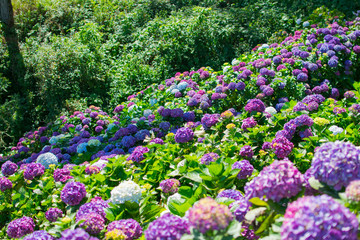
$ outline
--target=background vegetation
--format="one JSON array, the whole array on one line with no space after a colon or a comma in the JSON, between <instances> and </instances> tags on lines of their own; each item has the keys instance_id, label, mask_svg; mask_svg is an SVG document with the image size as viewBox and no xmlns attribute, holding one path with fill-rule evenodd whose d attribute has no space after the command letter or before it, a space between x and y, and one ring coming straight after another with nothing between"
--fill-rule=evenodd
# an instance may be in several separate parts
<instances>
[{"instance_id":1,"label":"background vegetation","mask_svg":"<svg viewBox=\"0 0 360 240\"><path fill-rule=\"evenodd\" d=\"M11 71L9 52L3 37L0 48L0 149L4 148L28 130L51 121L60 114L94 104L106 110L111 109L131 94L154 82L159 82L173 75L177 72L208 66L217 69L224 63L270 38L272 33L281 38L283 31L290 32L300 27L295 21L300 18L305 21L317 7L323 6L342 15L351 14L352 10L360 8L359 1L319 0L299 1L281 0L135 0L13 0L16 27L21 54L17 60L22 62L23 69L18 69L25 74L16 74Z\"/></svg>"}]
</instances>

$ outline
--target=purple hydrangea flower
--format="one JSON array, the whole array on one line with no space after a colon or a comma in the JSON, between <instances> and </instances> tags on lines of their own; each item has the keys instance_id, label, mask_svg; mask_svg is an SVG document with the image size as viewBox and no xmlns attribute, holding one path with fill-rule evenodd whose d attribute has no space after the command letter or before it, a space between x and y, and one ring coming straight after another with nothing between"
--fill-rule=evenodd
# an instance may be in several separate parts
<instances>
[{"instance_id":1,"label":"purple hydrangea flower","mask_svg":"<svg viewBox=\"0 0 360 240\"><path fill-rule=\"evenodd\" d=\"M189 111L189 112L184 113L182 117L183 117L184 121L189 122L194 121L195 119L195 113L193 111Z\"/></svg>"},{"instance_id":2,"label":"purple hydrangea flower","mask_svg":"<svg viewBox=\"0 0 360 240\"><path fill-rule=\"evenodd\" d=\"M219 155L215 153L211 152L211 153L204 154L204 155L200 160L202 164L208 165L212 162L215 162L219 157Z\"/></svg>"},{"instance_id":3,"label":"purple hydrangea flower","mask_svg":"<svg viewBox=\"0 0 360 240\"><path fill-rule=\"evenodd\" d=\"M1 167L1 170L4 176L9 176L13 174L17 171L18 167L17 164L14 163L10 161L6 161Z\"/></svg>"},{"instance_id":4,"label":"purple hydrangea flower","mask_svg":"<svg viewBox=\"0 0 360 240\"><path fill-rule=\"evenodd\" d=\"M237 190L230 189L226 189L222 191L218 194L216 198L227 198L234 199L236 201L244 198L241 192Z\"/></svg>"},{"instance_id":5,"label":"purple hydrangea flower","mask_svg":"<svg viewBox=\"0 0 360 240\"><path fill-rule=\"evenodd\" d=\"M150 143L153 143L163 145L164 143L164 141L160 138L155 138L151 140Z\"/></svg>"},{"instance_id":6,"label":"purple hydrangea flower","mask_svg":"<svg viewBox=\"0 0 360 240\"><path fill-rule=\"evenodd\" d=\"M149 149L146 147L141 146L137 146L127 159L128 161L132 160L130 161L136 162L140 162L145 159L144 154L145 153L149 152Z\"/></svg>"},{"instance_id":7,"label":"purple hydrangea flower","mask_svg":"<svg viewBox=\"0 0 360 240\"><path fill-rule=\"evenodd\" d=\"M94 240L97 238L91 238L91 237L85 230L81 228L78 228L73 230L69 229L66 230L61 233L61 238L58 240Z\"/></svg>"},{"instance_id":8,"label":"purple hydrangea flower","mask_svg":"<svg viewBox=\"0 0 360 240\"><path fill-rule=\"evenodd\" d=\"M229 209L226 205L221 205L211 198L207 197L199 200L194 206L187 211L186 216L191 226L199 231L204 234L213 230L225 230L233 219L233 216Z\"/></svg>"},{"instance_id":9,"label":"purple hydrangea flower","mask_svg":"<svg viewBox=\"0 0 360 240\"><path fill-rule=\"evenodd\" d=\"M126 237L126 240L130 240L137 239L142 236L142 228L138 222L136 220L132 219L124 219L116 221L110 223L108 226L107 230L108 232L112 231L116 229L121 231Z\"/></svg>"},{"instance_id":10,"label":"purple hydrangea flower","mask_svg":"<svg viewBox=\"0 0 360 240\"><path fill-rule=\"evenodd\" d=\"M194 133L190 128L186 127L182 127L176 131L175 137L175 141L178 143L185 143L190 141L193 140Z\"/></svg>"},{"instance_id":11,"label":"purple hydrangea flower","mask_svg":"<svg viewBox=\"0 0 360 240\"><path fill-rule=\"evenodd\" d=\"M136 142L136 138L132 136L127 136L123 137L121 141L121 145L126 148L130 148L134 146Z\"/></svg>"},{"instance_id":12,"label":"purple hydrangea flower","mask_svg":"<svg viewBox=\"0 0 360 240\"><path fill-rule=\"evenodd\" d=\"M290 239L297 240L308 238L311 236L311 239L331 239L356 240L357 238L358 221L355 214L351 213L348 209L327 195L323 195L319 196L309 196L301 198L289 204L284 215L284 221L281 228L281 239L286 240Z\"/></svg>"},{"instance_id":13,"label":"purple hydrangea flower","mask_svg":"<svg viewBox=\"0 0 360 240\"><path fill-rule=\"evenodd\" d=\"M64 183L65 182L69 179L71 179L74 177L70 176L70 169L66 168L62 168L64 169L55 169L54 172L53 176L55 181L57 182L59 181Z\"/></svg>"},{"instance_id":14,"label":"purple hydrangea flower","mask_svg":"<svg viewBox=\"0 0 360 240\"><path fill-rule=\"evenodd\" d=\"M44 174L45 168L42 164L38 163L30 163L26 165L24 173L24 178L28 180L33 180L35 177L40 176Z\"/></svg>"},{"instance_id":15,"label":"purple hydrangea flower","mask_svg":"<svg viewBox=\"0 0 360 240\"><path fill-rule=\"evenodd\" d=\"M219 115L217 114L206 114L202 117L201 122L205 128L209 128L213 126L217 123L219 119Z\"/></svg>"},{"instance_id":16,"label":"purple hydrangea flower","mask_svg":"<svg viewBox=\"0 0 360 240\"><path fill-rule=\"evenodd\" d=\"M100 231L104 229L105 225L105 219L100 215L96 213L92 212L82 216L79 220L86 220L80 224L81 227L85 227L85 230L89 233L95 235L99 233L100 233Z\"/></svg>"},{"instance_id":17,"label":"purple hydrangea flower","mask_svg":"<svg viewBox=\"0 0 360 240\"><path fill-rule=\"evenodd\" d=\"M241 127L244 131L247 131L248 128L252 128L256 126L257 124L256 120L252 117L251 117L244 119L242 124Z\"/></svg>"},{"instance_id":18,"label":"purple hydrangea flower","mask_svg":"<svg viewBox=\"0 0 360 240\"><path fill-rule=\"evenodd\" d=\"M178 188L180 187L180 181L172 178L173 179L167 179L160 182L160 186L161 190L165 193L174 193L178 192Z\"/></svg>"},{"instance_id":19,"label":"purple hydrangea flower","mask_svg":"<svg viewBox=\"0 0 360 240\"><path fill-rule=\"evenodd\" d=\"M189 222L188 221L177 216L173 215L169 213L165 214L154 221L150 223L148 228L145 232L145 236L146 240L154 240L163 239L180 240L183 234L190 234L189 226Z\"/></svg>"},{"instance_id":20,"label":"purple hydrangea flower","mask_svg":"<svg viewBox=\"0 0 360 240\"><path fill-rule=\"evenodd\" d=\"M255 235L255 231L253 229L249 229L249 225L247 224L242 224L241 236L245 238L243 239L250 240L256 240L260 238L260 236Z\"/></svg>"},{"instance_id":21,"label":"purple hydrangea flower","mask_svg":"<svg viewBox=\"0 0 360 240\"><path fill-rule=\"evenodd\" d=\"M108 203L100 198L101 199L93 198L91 201L91 202L83 204L79 209L76 215L76 220L78 221L84 216L89 213L96 213L103 217L105 219L106 216L105 209L109 207Z\"/></svg>"},{"instance_id":22,"label":"purple hydrangea flower","mask_svg":"<svg viewBox=\"0 0 360 240\"><path fill-rule=\"evenodd\" d=\"M55 238L45 231L43 230L40 230L36 231L25 237L24 240L54 240Z\"/></svg>"},{"instance_id":23,"label":"purple hydrangea flower","mask_svg":"<svg viewBox=\"0 0 360 240\"><path fill-rule=\"evenodd\" d=\"M61 210L57 208L50 208L45 214L46 219L51 222L54 222L58 220L58 218L62 217L63 215L63 214L62 210Z\"/></svg>"},{"instance_id":24,"label":"purple hydrangea flower","mask_svg":"<svg viewBox=\"0 0 360 240\"><path fill-rule=\"evenodd\" d=\"M289 141L286 137L280 136L281 137L277 137L272 141L271 146L275 151L276 156L280 159L282 159L288 156L291 152L294 146L292 142Z\"/></svg>"},{"instance_id":25,"label":"purple hydrangea flower","mask_svg":"<svg viewBox=\"0 0 360 240\"><path fill-rule=\"evenodd\" d=\"M61 200L66 204L71 206L78 205L81 201L86 195L86 191L85 186L83 183L77 182L68 182L66 184L61 192Z\"/></svg>"},{"instance_id":26,"label":"purple hydrangea flower","mask_svg":"<svg viewBox=\"0 0 360 240\"><path fill-rule=\"evenodd\" d=\"M352 181L356 179L360 179L360 151L353 143L336 141L337 142L330 142L322 144L317 150L314 155L310 170L311 168L314 177L321 182L325 183L330 186L334 186L334 189L338 191L345 187Z\"/></svg>"},{"instance_id":27,"label":"purple hydrangea flower","mask_svg":"<svg viewBox=\"0 0 360 240\"><path fill-rule=\"evenodd\" d=\"M295 196L302 190L302 186L304 182L304 177L294 165L292 162L286 159L280 161L276 160L270 165L266 167L260 172L258 176L251 181L246 184L245 189L246 198L249 199L256 197L263 198L264 196L268 199L278 202L284 198L289 198Z\"/></svg>"},{"instance_id":28,"label":"purple hydrangea flower","mask_svg":"<svg viewBox=\"0 0 360 240\"><path fill-rule=\"evenodd\" d=\"M33 232L35 227L35 224L32 218L25 216L24 217L17 219L14 220L9 223L7 229L7 233L10 238L19 238L25 235Z\"/></svg>"},{"instance_id":29,"label":"purple hydrangea flower","mask_svg":"<svg viewBox=\"0 0 360 240\"><path fill-rule=\"evenodd\" d=\"M87 166L85 170L85 173L89 175L91 175L99 173L101 171L99 167L97 166Z\"/></svg>"},{"instance_id":30,"label":"purple hydrangea flower","mask_svg":"<svg viewBox=\"0 0 360 240\"><path fill-rule=\"evenodd\" d=\"M252 146L246 145L242 147L240 151L240 156L250 159L253 157L254 153L251 147Z\"/></svg>"},{"instance_id":31,"label":"purple hydrangea flower","mask_svg":"<svg viewBox=\"0 0 360 240\"><path fill-rule=\"evenodd\" d=\"M180 108L174 108L176 109L172 109L170 115L170 116L174 118L178 117L182 117L184 113L184 111Z\"/></svg>"},{"instance_id":32,"label":"purple hydrangea flower","mask_svg":"<svg viewBox=\"0 0 360 240\"><path fill-rule=\"evenodd\" d=\"M252 175L254 168L250 163L248 160L241 160L243 161L239 161L235 162L232 166L232 169L241 169L237 176L238 179L246 179Z\"/></svg>"},{"instance_id":33,"label":"purple hydrangea flower","mask_svg":"<svg viewBox=\"0 0 360 240\"><path fill-rule=\"evenodd\" d=\"M135 134L135 136L136 140L138 141L142 141L147 137L145 136L150 136L150 132L148 130L144 129L139 131Z\"/></svg>"},{"instance_id":34,"label":"purple hydrangea flower","mask_svg":"<svg viewBox=\"0 0 360 240\"><path fill-rule=\"evenodd\" d=\"M235 206L236 207L234 211L233 212L234 215L236 220L240 222L242 222L245 218L246 213L248 212L251 205L247 198L241 197L236 201L230 204L229 207L232 208Z\"/></svg>"},{"instance_id":35,"label":"purple hydrangea flower","mask_svg":"<svg viewBox=\"0 0 360 240\"><path fill-rule=\"evenodd\" d=\"M12 183L8 178L4 177L3 177L1 178L0 179L0 190L3 192L7 190L7 189L11 189L12 187Z\"/></svg>"},{"instance_id":36,"label":"purple hydrangea flower","mask_svg":"<svg viewBox=\"0 0 360 240\"><path fill-rule=\"evenodd\" d=\"M244 109L250 113L254 111L259 112L264 112L265 110L265 106L263 102L259 99L251 99L246 105Z\"/></svg>"}]
</instances>

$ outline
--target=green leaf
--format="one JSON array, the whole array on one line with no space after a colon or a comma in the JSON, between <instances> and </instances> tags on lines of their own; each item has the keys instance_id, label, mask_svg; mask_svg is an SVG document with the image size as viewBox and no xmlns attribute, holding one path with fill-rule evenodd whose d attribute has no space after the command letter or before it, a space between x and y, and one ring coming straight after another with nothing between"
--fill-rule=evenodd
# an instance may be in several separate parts
<instances>
[{"instance_id":1,"label":"green leaf","mask_svg":"<svg viewBox=\"0 0 360 240\"><path fill-rule=\"evenodd\" d=\"M259 234L261 233L270 227L270 226L274 220L275 214L276 216L275 212L271 212L271 213L260 226L256 232L255 233L255 234Z\"/></svg>"},{"instance_id":2,"label":"green leaf","mask_svg":"<svg viewBox=\"0 0 360 240\"><path fill-rule=\"evenodd\" d=\"M248 201L250 202L257 206L261 206L269 208L269 207L268 203L264 201L257 197L255 198L253 198Z\"/></svg>"}]
</instances>

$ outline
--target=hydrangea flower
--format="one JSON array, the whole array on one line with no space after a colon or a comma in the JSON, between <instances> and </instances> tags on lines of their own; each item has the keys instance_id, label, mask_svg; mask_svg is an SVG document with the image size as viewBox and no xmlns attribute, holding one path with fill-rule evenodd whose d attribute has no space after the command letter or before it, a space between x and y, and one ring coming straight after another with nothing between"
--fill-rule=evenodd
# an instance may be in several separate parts
<instances>
[{"instance_id":1,"label":"hydrangea flower","mask_svg":"<svg viewBox=\"0 0 360 240\"><path fill-rule=\"evenodd\" d=\"M242 193L240 191L231 189L226 189L222 191L217 195L216 199L217 198L224 198L222 197L233 199L237 201L238 200L242 199L243 197Z\"/></svg>"},{"instance_id":2,"label":"hydrangea flower","mask_svg":"<svg viewBox=\"0 0 360 240\"><path fill-rule=\"evenodd\" d=\"M64 169L55 169L54 172L53 176L55 181L57 182L59 181L64 183L65 182L68 180L73 178L74 177L70 176L70 169L66 168L62 168Z\"/></svg>"},{"instance_id":3,"label":"hydrangea flower","mask_svg":"<svg viewBox=\"0 0 360 240\"><path fill-rule=\"evenodd\" d=\"M150 223L148 228L145 232L145 236L146 240L156 240L160 239L173 240L180 240L183 234L190 234L189 226L189 222L188 221L177 216L173 215L169 213L167 213L165 214L154 221Z\"/></svg>"},{"instance_id":4,"label":"hydrangea flower","mask_svg":"<svg viewBox=\"0 0 360 240\"><path fill-rule=\"evenodd\" d=\"M264 112L265 110L265 106L263 102L261 100L257 99L251 99L246 105L244 109L246 109L244 110L250 113L254 111L259 112Z\"/></svg>"},{"instance_id":5,"label":"hydrangea flower","mask_svg":"<svg viewBox=\"0 0 360 240\"><path fill-rule=\"evenodd\" d=\"M97 147L101 145L101 142L97 139L93 139L89 140L87 144L89 145L87 146L93 147Z\"/></svg>"},{"instance_id":6,"label":"hydrangea flower","mask_svg":"<svg viewBox=\"0 0 360 240\"><path fill-rule=\"evenodd\" d=\"M359 202L360 200L360 180L355 180L351 182L350 183L346 188L346 191L345 191L347 198L353 201L355 201Z\"/></svg>"},{"instance_id":7,"label":"hydrangea flower","mask_svg":"<svg viewBox=\"0 0 360 240\"><path fill-rule=\"evenodd\" d=\"M43 230L40 230L36 231L24 237L24 240L54 240L55 238L45 231Z\"/></svg>"},{"instance_id":8,"label":"hydrangea flower","mask_svg":"<svg viewBox=\"0 0 360 240\"><path fill-rule=\"evenodd\" d=\"M85 186L83 183L77 182L68 182L66 184L61 192L61 200L66 204L72 206L78 205L81 201L86 195L86 191Z\"/></svg>"},{"instance_id":9,"label":"hydrangea flower","mask_svg":"<svg viewBox=\"0 0 360 240\"><path fill-rule=\"evenodd\" d=\"M219 157L219 155L215 153L211 152L212 153L205 154L200 160L201 163L207 165L208 165L212 162L215 162Z\"/></svg>"},{"instance_id":10,"label":"hydrangea flower","mask_svg":"<svg viewBox=\"0 0 360 240\"><path fill-rule=\"evenodd\" d=\"M281 230L281 239L284 240L292 239L297 240L309 238L314 239L331 239L356 240L357 238L358 221L355 214L351 213L348 209L327 195L322 195L320 196L309 196L301 198L289 204L284 215L284 221Z\"/></svg>"},{"instance_id":11,"label":"hydrangea flower","mask_svg":"<svg viewBox=\"0 0 360 240\"><path fill-rule=\"evenodd\" d=\"M284 198L289 198L297 195L302 189L304 182L304 177L294 165L293 163L286 159L280 161L276 160L270 165L266 167L260 172L258 176L246 184L245 189L246 198L249 199L256 197L263 198L264 196L268 199L278 202Z\"/></svg>"},{"instance_id":12,"label":"hydrangea flower","mask_svg":"<svg viewBox=\"0 0 360 240\"><path fill-rule=\"evenodd\" d=\"M136 162L140 162L145 159L144 154L145 153L149 152L149 149L146 147L141 146L137 146L127 159L128 161L132 160L130 161Z\"/></svg>"},{"instance_id":13,"label":"hydrangea flower","mask_svg":"<svg viewBox=\"0 0 360 240\"><path fill-rule=\"evenodd\" d=\"M0 190L3 192L7 190L7 189L11 189L12 187L12 183L8 178L4 177L3 177L1 178L0 179Z\"/></svg>"},{"instance_id":14,"label":"hydrangea flower","mask_svg":"<svg viewBox=\"0 0 360 240\"><path fill-rule=\"evenodd\" d=\"M243 161L239 161L235 162L232 166L232 169L241 169L237 176L238 179L245 179L251 176L253 172L254 168L250 163L248 160L241 160Z\"/></svg>"},{"instance_id":15,"label":"hydrangea flower","mask_svg":"<svg viewBox=\"0 0 360 240\"><path fill-rule=\"evenodd\" d=\"M190 128L186 127L182 127L176 131L175 137L175 141L178 143L185 143L190 141L193 140L194 133Z\"/></svg>"},{"instance_id":16,"label":"hydrangea flower","mask_svg":"<svg viewBox=\"0 0 360 240\"><path fill-rule=\"evenodd\" d=\"M200 199L196 204L186 212L186 216L189 221L190 225L191 226L199 231L204 234L213 230L225 230L233 219L233 216L229 209L226 205L221 205L211 198L207 197L207 198Z\"/></svg>"},{"instance_id":17,"label":"hydrangea flower","mask_svg":"<svg viewBox=\"0 0 360 240\"><path fill-rule=\"evenodd\" d=\"M38 163L29 163L31 164L26 164L24 174L24 178L28 180L33 180L35 177L40 176L44 174L45 168L42 164Z\"/></svg>"},{"instance_id":18,"label":"hydrangea flower","mask_svg":"<svg viewBox=\"0 0 360 240\"><path fill-rule=\"evenodd\" d=\"M172 178L173 179L166 179L160 182L160 186L161 190L165 193L174 193L178 192L178 189L180 185L180 181Z\"/></svg>"},{"instance_id":19,"label":"hydrangea flower","mask_svg":"<svg viewBox=\"0 0 360 240\"><path fill-rule=\"evenodd\" d=\"M104 229L105 221L105 219L100 215L94 212L92 212L82 216L79 220L86 220L80 224L81 227L85 227L85 230L89 233L95 235L99 233L100 233L100 231Z\"/></svg>"},{"instance_id":20,"label":"hydrangea flower","mask_svg":"<svg viewBox=\"0 0 360 240\"><path fill-rule=\"evenodd\" d=\"M252 146L246 145L242 147L239 154L241 154L239 155L245 158L251 159L253 157L254 153L251 147Z\"/></svg>"},{"instance_id":21,"label":"hydrangea flower","mask_svg":"<svg viewBox=\"0 0 360 240\"><path fill-rule=\"evenodd\" d=\"M209 128L213 126L217 123L219 119L219 115L217 114L206 114L202 117L201 122L205 128Z\"/></svg>"},{"instance_id":22,"label":"hydrangea flower","mask_svg":"<svg viewBox=\"0 0 360 240\"><path fill-rule=\"evenodd\" d=\"M87 148L88 144L87 142L82 142L84 143L80 143L77 147L76 149L77 153L83 153L87 152Z\"/></svg>"},{"instance_id":23,"label":"hydrangea flower","mask_svg":"<svg viewBox=\"0 0 360 240\"><path fill-rule=\"evenodd\" d=\"M81 228L78 228L73 230L69 229L66 230L61 233L61 236L59 240L94 240L98 238L91 237L85 230Z\"/></svg>"},{"instance_id":24,"label":"hydrangea flower","mask_svg":"<svg viewBox=\"0 0 360 240\"><path fill-rule=\"evenodd\" d=\"M248 128L252 128L256 126L257 124L256 120L252 117L251 117L244 119L242 123L241 128L245 131L247 131Z\"/></svg>"},{"instance_id":25,"label":"hydrangea flower","mask_svg":"<svg viewBox=\"0 0 360 240\"><path fill-rule=\"evenodd\" d=\"M19 238L24 236L25 235L33 232L35 227L35 224L32 218L25 216L24 217L17 219L14 220L9 223L7 229L7 233L10 238Z\"/></svg>"},{"instance_id":26,"label":"hydrangea flower","mask_svg":"<svg viewBox=\"0 0 360 240\"><path fill-rule=\"evenodd\" d=\"M115 221L110 223L107 228L107 231L110 232L115 230L119 230L124 234L125 240L129 240L138 239L142 234L142 228L138 222L136 220L132 219L123 219L121 220Z\"/></svg>"},{"instance_id":27,"label":"hydrangea flower","mask_svg":"<svg viewBox=\"0 0 360 240\"><path fill-rule=\"evenodd\" d=\"M108 203L100 198L100 199L93 198L89 203L82 204L78 211L76 215L76 220L78 221L85 215L89 213L96 213L103 217L104 219L106 216L105 209L109 207Z\"/></svg>"},{"instance_id":28,"label":"hydrangea flower","mask_svg":"<svg viewBox=\"0 0 360 240\"><path fill-rule=\"evenodd\" d=\"M53 164L56 165L58 165L58 159L55 154L48 152L39 155L36 160L36 163L38 163L42 164L45 168L45 169L49 169L49 166Z\"/></svg>"},{"instance_id":29,"label":"hydrangea flower","mask_svg":"<svg viewBox=\"0 0 360 240\"><path fill-rule=\"evenodd\" d=\"M351 143L345 142L335 141L337 142L330 142L322 144L317 150L314 155L310 169L311 169L314 177L321 182L325 183L330 186L333 186L335 190L339 191L342 188L347 186L351 181L356 179L360 179L360 149L359 149Z\"/></svg>"},{"instance_id":30,"label":"hydrangea flower","mask_svg":"<svg viewBox=\"0 0 360 240\"><path fill-rule=\"evenodd\" d=\"M271 144L272 149L274 149L276 156L280 159L282 159L288 156L291 152L294 146L292 142L289 141L286 137L280 136L274 139Z\"/></svg>"},{"instance_id":31,"label":"hydrangea flower","mask_svg":"<svg viewBox=\"0 0 360 240\"><path fill-rule=\"evenodd\" d=\"M139 185L134 182L130 180L128 181L124 181L122 182L116 187L111 191L111 202L115 204L122 204L126 202L127 201L134 202L138 203L142 196L141 187L140 189Z\"/></svg>"},{"instance_id":32,"label":"hydrangea flower","mask_svg":"<svg viewBox=\"0 0 360 240\"><path fill-rule=\"evenodd\" d=\"M55 208L50 208L45 214L46 219L51 222L53 222L57 221L57 219L63 216L63 213L61 209Z\"/></svg>"},{"instance_id":33,"label":"hydrangea flower","mask_svg":"<svg viewBox=\"0 0 360 240\"><path fill-rule=\"evenodd\" d=\"M237 200L229 205L229 206L231 209L235 208L233 212L233 216L234 215L236 220L240 222L242 222L245 218L246 213L248 212L251 205L247 198L242 197Z\"/></svg>"},{"instance_id":34,"label":"hydrangea flower","mask_svg":"<svg viewBox=\"0 0 360 240\"><path fill-rule=\"evenodd\" d=\"M331 126L329 129L332 133L333 135L337 135L343 132L344 129L335 125Z\"/></svg>"},{"instance_id":35,"label":"hydrangea flower","mask_svg":"<svg viewBox=\"0 0 360 240\"><path fill-rule=\"evenodd\" d=\"M17 164L14 163L10 161L6 161L1 167L2 174L5 176L9 176L13 174L17 171L18 167Z\"/></svg>"}]
</instances>

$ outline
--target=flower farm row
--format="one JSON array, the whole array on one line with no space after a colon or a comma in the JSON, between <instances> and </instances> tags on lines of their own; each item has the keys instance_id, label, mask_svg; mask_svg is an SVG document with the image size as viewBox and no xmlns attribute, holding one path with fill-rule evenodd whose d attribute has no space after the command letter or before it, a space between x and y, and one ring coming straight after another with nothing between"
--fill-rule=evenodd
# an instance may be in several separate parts
<instances>
[{"instance_id":1,"label":"flower farm row","mask_svg":"<svg viewBox=\"0 0 360 240\"><path fill-rule=\"evenodd\" d=\"M162 84L149 86L143 91L128 97L128 101L118 106L109 114L94 106L69 116L62 116L53 123L26 134L11 151L1 157L2 162L0 183L1 195L0 238L22 238L26 240L59 239L63 240L126 239L280 239L284 240L311 239L358 239L360 200L360 140L360 86L359 81L360 57L360 18L342 23L333 20L325 29L314 24L294 33L280 43L258 46L252 52L224 65L222 71L216 72L209 68L202 68L197 71L179 73Z\"/></svg>"}]
</instances>

